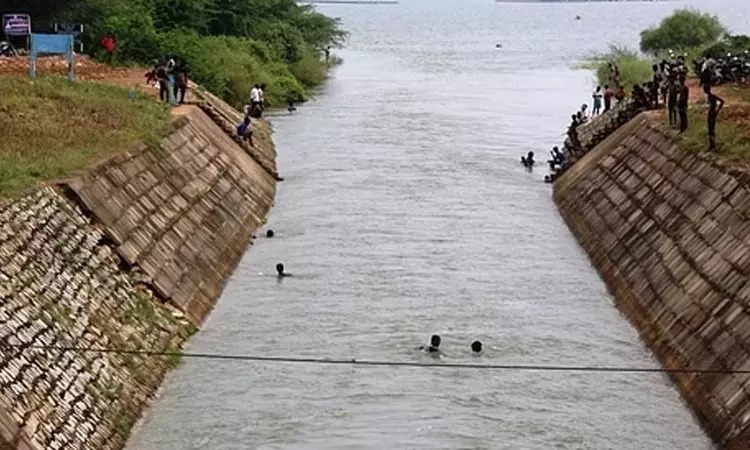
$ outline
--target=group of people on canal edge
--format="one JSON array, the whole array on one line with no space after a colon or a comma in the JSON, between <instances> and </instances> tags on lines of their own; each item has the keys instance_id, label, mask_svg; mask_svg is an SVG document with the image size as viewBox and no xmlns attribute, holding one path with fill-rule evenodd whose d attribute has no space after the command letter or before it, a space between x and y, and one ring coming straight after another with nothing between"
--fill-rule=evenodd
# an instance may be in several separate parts
<instances>
[{"instance_id":1,"label":"group of people on canal edge","mask_svg":"<svg viewBox=\"0 0 750 450\"><path fill-rule=\"evenodd\" d=\"M442 353L440 347L442 340L439 335L431 335L430 345L424 345L419 347L418 350L425 352L434 356L440 356ZM477 355L482 354L483 350L483 345L480 340L476 340L471 343L470 347L472 354Z\"/></svg>"},{"instance_id":2,"label":"group of people on canal edge","mask_svg":"<svg viewBox=\"0 0 750 450\"><path fill-rule=\"evenodd\" d=\"M245 104L243 108L243 120L236 126L236 139L240 141L246 141L251 147L254 146L251 122L252 118L256 119L261 118L266 107L265 94L266 84L255 84L251 90L249 95L249 99Z\"/></svg>"},{"instance_id":3,"label":"group of people on canal edge","mask_svg":"<svg viewBox=\"0 0 750 450\"><path fill-rule=\"evenodd\" d=\"M188 87L189 68L186 62L177 63L174 58L163 58L155 61L153 69L145 74L147 84L155 84L159 91L159 95L160 101L172 104L183 104Z\"/></svg>"},{"instance_id":4,"label":"group of people on canal edge","mask_svg":"<svg viewBox=\"0 0 750 450\"><path fill-rule=\"evenodd\" d=\"M646 110L658 110L666 107L669 126L683 133L688 129L688 109L690 97L690 89L687 82L687 72L684 56L680 56L674 61L670 62L665 60L652 66L652 79L644 83L634 85L629 96L621 80L620 71L617 65L613 63L608 64L611 85L597 86L592 94L593 106L589 112L588 104L583 104L580 109L573 114L567 132L567 137L562 150L555 146L550 153L551 157L548 161L551 173L544 177L545 182L552 182L570 166L572 157L580 157L588 150L582 146L579 139L578 128L592 118L609 112L614 107L613 100L618 104L627 100L632 116ZM716 125L719 113L725 104L724 100L711 91L713 83L710 67L705 64L700 73L700 84L706 97L707 113L708 147L710 152L716 150ZM528 168L534 166L533 152L529 152L526 156L521 157L521 163Z\"/></svg>"}]
</instances>

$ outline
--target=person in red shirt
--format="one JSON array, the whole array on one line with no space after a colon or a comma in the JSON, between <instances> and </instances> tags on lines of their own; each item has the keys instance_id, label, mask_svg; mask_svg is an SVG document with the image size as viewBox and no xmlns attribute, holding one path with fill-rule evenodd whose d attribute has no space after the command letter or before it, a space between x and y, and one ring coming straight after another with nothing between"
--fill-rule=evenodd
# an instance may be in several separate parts
<instances>
[{"instance_id":1,"label":"person in red shirt","mask_svg":"<svg viewBox=\"0 0 750 450\"><path fill-rule=\"evenodd\" d=\"M611 108L612 100L614 93L609 86L610 85L605 85L604 98L604 110L605 112L609 110Z\"/></svg>"},{"instance_id":2,"label":"person in red shirt","mask_svg":"<svg viewBox=\"0 0 750 450\"><path fill-rule=\"evenodd\" d=\"M108 34L102 38L100 42L104 49L107 54L107 58L109 63L111 64L113 60L113 55L116 48L116 42L115 38L112 34Z\"/></svg>"}]
</instances>

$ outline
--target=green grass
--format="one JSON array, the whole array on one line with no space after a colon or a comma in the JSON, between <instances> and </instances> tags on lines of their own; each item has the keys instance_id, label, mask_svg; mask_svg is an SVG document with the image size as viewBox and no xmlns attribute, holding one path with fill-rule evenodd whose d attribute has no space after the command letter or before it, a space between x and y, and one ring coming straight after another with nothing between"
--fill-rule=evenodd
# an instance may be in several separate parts
<instances>
[{"instance_id":1,"label":"green grass","mask_svg":"<svg viewBox=\"0 0 750 450\"><path fill-rule=\"evenodd\" d=\"M154 143L170 130L170 114L167 108L153 99L140 95L130 98L126 89L101 84L80 82L69 83L63 78L38 78L33 82L26 77L1 76L0 82L0 128L3 137L0 146L0 196L11 196L19 194L43 181L65 178L97 162L124 150L129 150L140 142Z\"/></svg>"},{"instance_id":2,"label":"green grass","mask_svg":"<svg viewBox=\"0 0 750 450\"><path fill-rule=\"evenodd\" d=\"M719 115L716 132L717 138L717 153L725 156L731 159L750 160L750 134L746 128L728 119L726 114L728 111L722 110ZM683 149L694 152L706 152L708 148L707 121L704 109L694 107L689 110L688 119L689 128L680 137L679 143Z\"/></svg>"}]
</instances>

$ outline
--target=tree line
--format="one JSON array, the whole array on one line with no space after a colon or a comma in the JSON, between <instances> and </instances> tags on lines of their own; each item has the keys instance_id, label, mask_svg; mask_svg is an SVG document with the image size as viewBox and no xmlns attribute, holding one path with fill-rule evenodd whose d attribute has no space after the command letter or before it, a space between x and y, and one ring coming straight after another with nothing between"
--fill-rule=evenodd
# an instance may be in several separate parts
<instances>
[{"instance_id":1,"label":"tree line","mask_svg":"<svg viewBox=\"0 0 750 450\"><path fill-rule=\"evenodd\" d=\"M113 34L117 43L115 58L116 63L151 65L156 58L169 57L188 63L192 79L237 105L246 97L255 82L269 85L265 96L272 102L300 101L306 98L306 89L323 81L327 69L320 53L329 46L340 47L347 35L340 27L339 20L319 14L310 5L300 5L294 0L6 0L7 12L31 13L33 27L36 32L49 31L56 22L82 23L86 27L83 40L87 52L95 56L100 53L99 42L104 35Z\"/></svg>"}]
</instances>

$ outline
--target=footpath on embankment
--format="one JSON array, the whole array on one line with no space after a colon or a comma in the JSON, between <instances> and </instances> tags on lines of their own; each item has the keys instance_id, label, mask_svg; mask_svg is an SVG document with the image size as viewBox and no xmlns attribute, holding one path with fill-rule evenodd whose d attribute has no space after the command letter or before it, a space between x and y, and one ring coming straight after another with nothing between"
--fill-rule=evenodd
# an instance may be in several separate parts
<instances>
[{"instance_id":1,"label":"footpath on embankment","mask_svg":"<svg viewBox=\"0 0 750 450\"><path fill-rule=\"evenodd\" d=\"M172 132L158 143L144 144L105 160L75 176L36 187L15 198L0 199L0 448L41 449L122 449L132 427L162 381L165 372L180 361L173 357L150 357L143 354L95 351L122 348L135 351L175 352L211 311L226 281L273 204L278 176L270 127L263 121L255 121L255 148L236 142L230 135L241 114L209 93L199 93L196 104L176 108Z\"/></svg>"},{"instance_id":2,"label":"footpath on embankment","mask_svg":"<svg viewBox=\"0 0 750 450\"><path fill-rule=\"evenodd\" d=\"M592 149L554 182L554 198L562 215L614 295L619 308L631 321L666 368L716 369L727 373L671 373L683 396L713 439L724 449L750 449L750 374L730 372L750 370L750 174L741 163L734 163L721 156L687 150L681 137L663 124L664 119L660 113L648 112L615 120L616 111L595 120L583 129L582 136ZM706 128L705 121L690 126Z\"/></svg>"}]
</instances>

